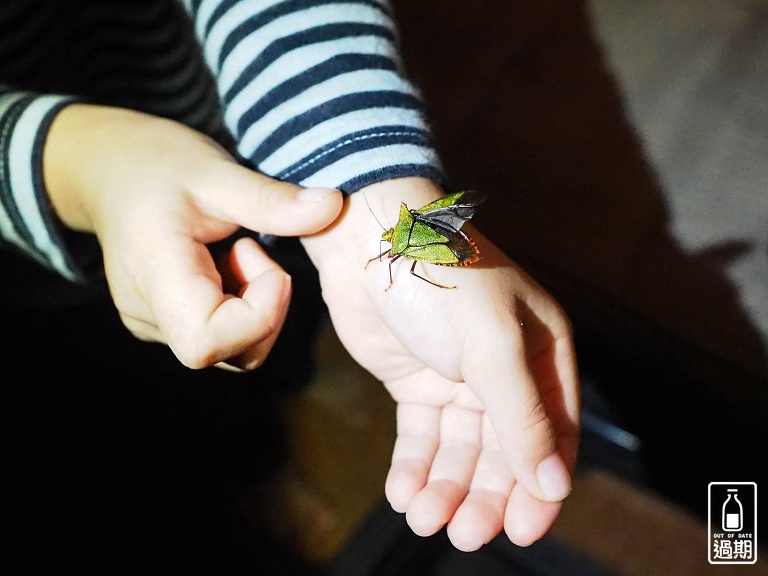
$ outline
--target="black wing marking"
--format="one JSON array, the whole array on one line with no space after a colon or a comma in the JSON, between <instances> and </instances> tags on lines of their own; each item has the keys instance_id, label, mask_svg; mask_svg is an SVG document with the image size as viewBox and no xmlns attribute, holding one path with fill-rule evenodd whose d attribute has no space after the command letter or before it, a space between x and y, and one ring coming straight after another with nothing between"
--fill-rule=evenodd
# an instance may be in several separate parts
<instances>
[{"instance_id":1,"label":"black wing marking","mask_svg":"<svg viewBox=\"0 0 768 576\"><path fill-rule=\"evenodd\" d=\"M473 217L477 206L486 200L486 194L475 191L467 191L462 194L455 203L449 206L438 208L424 212L416 210L410 210L415 219L426 223L441 233L445 230L459 231L465 222Z\"/></svg>"}]
</instances>

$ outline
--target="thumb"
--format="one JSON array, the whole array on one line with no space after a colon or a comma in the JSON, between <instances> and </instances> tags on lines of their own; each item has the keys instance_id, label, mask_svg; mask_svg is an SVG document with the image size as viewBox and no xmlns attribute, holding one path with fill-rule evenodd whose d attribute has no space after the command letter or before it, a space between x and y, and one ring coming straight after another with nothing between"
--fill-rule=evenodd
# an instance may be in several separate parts
<instances>
[{"instance_id":1,"label":"thumb","mask_svg":"<svg viewBox=\"0 0 768 576\"><path fill-rule=\"evenodd\" d=\"M193 188L193 192L204 211L214 218L233 223L253 231L281 236L301 236L316 233L330 225L338 217L344 200L340 191L327 188L303 188L294 184L277 180L227 160L206 171L201 185Z\"/></svg>"},{"instance_id":2,"label":"thumb","mask_svg":"<svg viewBox=\"0 0 768 576\"><path fill-rule=\"evenodd\" d=\"M563 500L571 491L571 480L566 461L568 455L561 453L566 450L561 437L566 431L557 429L563 424L552 411L551 402L545 402L545 395L554 395L552 390L545 390L530 367L524 347L520 345L522 335L508 339L500 336L494 341L494 347L499 346L498 354L491 354L494 359L493 368L487 360L488 354L473 354L468 356L477 358L477 362L470 361L465 364L465 379L483 404L516 479L531 495L542 501L555 502Z\"/></svg>"}]
</instances>

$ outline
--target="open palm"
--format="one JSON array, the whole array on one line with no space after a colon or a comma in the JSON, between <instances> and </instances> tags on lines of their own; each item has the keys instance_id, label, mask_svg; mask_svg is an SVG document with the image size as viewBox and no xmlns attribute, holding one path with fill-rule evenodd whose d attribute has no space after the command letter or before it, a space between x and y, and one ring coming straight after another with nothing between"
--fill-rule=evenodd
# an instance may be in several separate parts
<instances>
[{"instance_id":1,"label":"open palm","mask_svg":"<svg viewBox=\"0 0 768 576\"><path fill-rule=\"evenodd\" d=\"M568 320L549 295L488 241L473 232L483 257L479 265L461 269L422 265L422 273L440 284L458 286L454 289L441 289L408 274L409 261L393 265L394 283L389 290L388 262L364 264L376 251L381 233L360 194L353 196L340 223L321 237L304 242L320 271L324 297L338 335L352 356L383 383L397 403L397 438L385 492L394 509L404 512L415 533L428 536L446 525L453 544L464 551L478 548L504 529L517 544L528 544L541 537L554 521L570 486L568 471L575 461L578 433L578 395L574 353ZM365 193L375 207L378 189ZM432 199L428 194L410 200L423 203Z\"/></svg>"}]
</instances>

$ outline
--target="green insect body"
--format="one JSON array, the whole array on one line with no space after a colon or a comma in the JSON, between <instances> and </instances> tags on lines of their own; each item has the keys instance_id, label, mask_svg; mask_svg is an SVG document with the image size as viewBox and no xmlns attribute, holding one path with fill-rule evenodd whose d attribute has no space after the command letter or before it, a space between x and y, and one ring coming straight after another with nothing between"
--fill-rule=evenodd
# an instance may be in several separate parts
<instances>
[{"instance_id":1,"label":"green insect body","mask_svg":"<svg viewBox=\"0 0 768 576\"><path fill-rule=\"evenodd\" d=\"M446 266L466 266L478 261L480 257L479 251L473 241L460 230L461 226L474 215L475 207L485 199L484 195L471 191L457 193L445 196L417 210L411 210L402 202L397 224L383 233L381 239L390 243L390 248L372 259L368 263L386 256L389 260L390 284L387 289L393 284L391 267L393 262L402 257L412 259L411 274L431 284L441 288L454 288L435 283L417 274L415 268L417 261Z\"/></svg>"},{"instance_id":2,"label":"green insect body","mask_svg":"<svg viewBox=\"0 0 768 576\"><path fill-rule=\"evenodd\" d=\"M449 239L424 223L415 220L405 204L401 204L399 221L396 226L382 233L382 239L390 242L391 246L388 252L390 256L401 255L408 258L443 265L455 265L459 264L459 258L449 247Z\"/></svg>"}]
</instances>

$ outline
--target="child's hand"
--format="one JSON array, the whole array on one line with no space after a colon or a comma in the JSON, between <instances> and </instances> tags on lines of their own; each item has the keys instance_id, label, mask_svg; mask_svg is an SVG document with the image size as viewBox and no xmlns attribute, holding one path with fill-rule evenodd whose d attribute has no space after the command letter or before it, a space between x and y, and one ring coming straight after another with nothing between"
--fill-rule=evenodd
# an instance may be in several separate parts
<instances>
[{"instance_id":1,"label":"child's hand","mask_svg":"<svg viewBox=\"0 0 768 576\"><path fill-rule=\"evenodd\" d=\"M394 224L401 201L416 209L439 196L441 190L423 179L401 179L374 185L351 196L336 226L302 241L320 272L324 297L339 337L355 359L383 382L398 404L398 435L385 491L394 509L405 513L409 524L418 535L432 535L445 524L453 544L464 551L478 548L505 529L511 540L524 546L541 537L553 523L570 488L570 475L577 452L579 399L575 357L569 321L549 295L489 242L465 226L481 250L481 261L464 269L417 264L417 272L453 290L436 287L408 274L411 262L403 258L393 265L394 285L389 289L388 261L365 263L379 252L380 228L365 201L388 228Z\"/></svg>"},{"instance_id":2,"label":"child's hand","mask_svg":"<svg viewBox=\"0 0 768 576\"><path fill-rule=\"evenodd\" d=\"M44 176L52 203L61 220L71 228L96 233L103 251L105 268L113 300L125 325L139 338L167 343L185 365L196 368L223 362L245 370L260 365L269 353L285 318L291 289L290 278L251 239L242 239L233 246L223 267L235 277L235 287L225 294L220 273L205 245L230 237L238 228L279 235L298 235L316 232L335 220L343 202L339 191L301 188L274 180L237 165L224 151L204 136L180 124L125 110L74 104L64 109L55 119L47 140L44 156Z\"/></svg>"}]
</instances>

